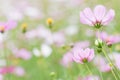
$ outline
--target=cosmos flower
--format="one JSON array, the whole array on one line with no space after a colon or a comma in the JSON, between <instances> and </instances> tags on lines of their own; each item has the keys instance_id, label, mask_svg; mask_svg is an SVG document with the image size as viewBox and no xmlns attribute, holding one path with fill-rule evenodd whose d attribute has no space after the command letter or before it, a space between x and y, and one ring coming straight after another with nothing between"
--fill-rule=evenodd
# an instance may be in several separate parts
<instances>
[{"instance_id":1,"label":"cosmos flower","mask_svg":"<svg viewBox=\"0 0 120 80\"><path fill-rule=\"evenodd\" d=\"M99 55L95 57L94 62L94 63L98 69L102 72L108 72L112 69L111 68L107 62L106 64L105 58Z\"/></svg>"},{"instance_id":2,"label":"cosmos flower","mask_svg":"<svg viewBox=\"0 0 120 80\"><path fill-rule=\"evenodd\" d=\"M115 11L112 9L111 9L107 12L105 7L102 5L98 5L94 8L93 12L89 7L84 9L84 10L80 12L80 22L84 24L86 24L90 26L95 26L96 28L100 28L101 26L106 25L113 20L113 19L115 15Z\"/></svg>"},{"instance_id":3,"label":"cosmos flower","mask_svg":"<svg viewBox=\"0 0 120 80\"><path fill-rule=\"evenodd\" d=\"M67 53L63 55L63 57L61 61L61 64L65 67L69 67L73 61L72 54L71 52L67 52Z\"/></svg>"},{"instance_id":4,"label":"cosmos flower","mask_svg":"<svg viewBox=\"0 0 120 80\"><path fill-rule=\"evenodd\" d=\"M78 47L77 47L73 49L73 59L75 62L83 64L84 63L90 62L94 57L94 50L93 49L85 48L87 49L82 49Z\"/></svg>"},{"instance_id":5,"label":"cosmos flower","mask_svg":"<svg viewBox=\"0 0 120 80\"><path fill-rule=\"evenodd\" d=\"M0 22L0 32L3 33L8 30L10 30L16 27L17 23L14 21L9 21L7 22Z\"/></svg>"},{"instance_id":6,"label":"cosmos flower","mask_svg":"<svg viewBox=\"0 0 120 80\"><path fill-rule=\"evenodd\" d=\"M32 56L30 52L25 49L19 49L21 50L17 50L15 54L16 57L19 58L26 60L32 59L31 58Z\"/></svg>"},{"instance_id":7,"label":"cosmos flower","mask_svg":"<svg viewBox=\"0 0 120 80\"><path fill-rule=\"evenodd\" d=\"M109 35L105 32L99 32L101 33L97 33L97 37L104 41L108 46L116 43L120 42L120 35Z\"/></svg>"}]
</instances>

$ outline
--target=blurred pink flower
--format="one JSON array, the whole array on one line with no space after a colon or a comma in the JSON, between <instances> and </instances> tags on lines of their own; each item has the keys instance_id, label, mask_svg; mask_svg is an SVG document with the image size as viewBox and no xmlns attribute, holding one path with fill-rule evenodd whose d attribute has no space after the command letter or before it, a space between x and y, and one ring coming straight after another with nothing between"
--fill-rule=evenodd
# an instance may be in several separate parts
<instances>
[{"instance_id":1,"label":"blurred pink flower","mask_svg":"<svg viewBox=\"0 0 120 80\"><path fill-rule=\"evenodd\" d=\"M64 54L62 60L61 59L61 64L65 67L69 67L73 61L72 55L73 56L71 52L67 52L69 53Z\"/></svg>"},{"instance_id":2,"label":"blurred pink flower","mask_svg":"<svg viewBox=\"0 0 120 80\"><path fill-rule=\"evenodd\" d=\"M120 60L119 62L120 57L120 53L114 52L108 56L110 57L110 58L114 63L117 68L120 69Z\"/></svg>"},{"instance_id":3,"label":"blurred pink flower","mask_svg":"<svg viewBox=\"0 0 120 80\"><path fill-rule=\"evenodd\" d=\"M6 22L0 22L0 32L4 32L8 30L10 30L16 27L17 25L18 24L14 21L10 21Z\"/></svg>"},{"instance_id":4,"label":"blurred pink flower","mask_svg":"<svg viewBox=\"0 0 120 80\"><path fill-rule=\"evenodd\" d=\"M14 69L14 67L12 66L8 66L10 67L4 67L0 68L0 74L2 74L13 73Z\"/></svg>"},{"instance_id":5,"label":"blurred pink flower","mask_svg":"<svg viewBox=\"0 0 120 80\"><path fill-rule=\"evenodd\" d=\"M113 17L114 19L115 13L113 9L111 9L107 12L105 7L102 5L98 5L94 8L93 12L90 8L86 8L81 12L80 13L80 19L81 23L86 24L90 26L98 26L107 25L111 20L112 22Z\"/></svg>"},{"instance_id":6,"label":"blurred pink flower","mask_svg":"<svg viewBox=\"0 0 120 80\"><path fill-rule=\"evenodd\" d=\"M88 41L80 41L82 42L77 42L73 45L74 49L75 47L82 48L86 48L90 46L90 42Z\"/></svg>"},{"instance_id":7,"label":"blurred pink flower","mask_svg":"<svg viewBox=\"0 0 120 80\"><path fill-rule=\"evenodd\" d=\"M109 35L105 32L100 32L102 33L97 33L97 37L101 39L108 45L110 45L120 42L120 35Z\"/></svg>"},{"instance_id":8,"label":"blurred pink flower","mask_svg":"<svg viewBox=\"0 0 120 80\"><path fill-rule=\"evenodd\" d=\"M94 57L94 50L92 49L87 48L85 49L84 50L79 47L75 47L77 48L74 48L72 52L73 52L73 59L75 62L83 64L83 63L90 62Z\"/></svg>"},{"instance_id":9,"label":"blurred pink flower","mask_svg":"<svg viewBox=\"0 0 120 80\"><path fill-rule=\"evenodd\" d=\"M94 63L100 71L105 72L109 72L111 70L111 66L110 68L109 64L107 64L104 58L105 57L100 56L96 56L94 60Z\"/></svg>"},{"instance_id":10,"label":"blurred pink flower","mask_svg":"<svg viewBox=\"0 0 120 80\"><path fill-rule=\"evenodd\" d=\"M65 41L65 34L61 31L60 31L53 33L53 35L52 36L54 44L58 46L60 46L64 45Z\"/></svg>"},{"instance_id":11,"label":"blurred pink flower","mask_svg":"<svg viewBox=\"0 0 120 80\"><path fill-rule=\"evenodd\" d=\"M25 70L21 67L17 66L19 67L15 67L14 72L14 74L20 77L24 76L25 74Z\"/></svg>"},{"instance_id":12,"label":"blurred pink flower","mask_svg":"<svg viewBox=\"0 0 120 80\"><path fill-rule=\"evenodd\" d=\"M88 76L83 79L84 80L100 80L98 76Z\"/></svg>"},{"instance_id":13,"label":"blurred pink flower","mask_svg":"<svg viewBox=\"0 0 120 80\"><path fill-rule=\"evenodd\" d=\"M17 58L21 58L22 59L27 60L31 59L32 56L30 52L25 49L20 49L20 51L19 49L15 55Z\"/></svg>"}]
</instances>

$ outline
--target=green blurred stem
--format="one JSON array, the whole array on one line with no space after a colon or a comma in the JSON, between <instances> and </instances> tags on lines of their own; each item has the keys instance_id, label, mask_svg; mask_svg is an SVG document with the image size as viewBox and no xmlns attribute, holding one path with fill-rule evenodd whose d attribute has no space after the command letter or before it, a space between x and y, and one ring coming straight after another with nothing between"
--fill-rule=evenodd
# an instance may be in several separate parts
<instances>
[{"instance_id":1,"label":"green blurred stem","mask_svg":"<svg viewBox=\"0 0 120 80\"><path fill-rule=\"evenodd\" d=\"M91 75L93 74L89 67L87 63L85 63L85 65L87 69Z\"/></svg>"},{"instance_id":2,"label":"green blurred stem","mask_svg":"<svg viewBox=\"0 0 120 80\"><path fill-rule=\"evenodd\" d=\"M104 50L105 49L102 49L103 53L110 64L112 64L111 60L110 59ZM111 69L111 71L116 80L118 80L116 75L114 71Z\"/></svg>"},{"instance_id":3,"label":"green blurred stem","mask_svg":"<svg viewBox=\"0 0 120 80\"><path fill-rule=\"evenodd\" d=\"M112 68L111 71L112 73L115 78L115 80L118 80L117 77L114 72Z\"/></svg>"},{"instance_id":4,"label":"green blurred stem","mask_svg":"<svg viewBox=\"0 0 120 80\"><path fill-rule=\"evenodd\" d=\"M119 73L120 75L119 71L113 63L113 69L114 67L115 71L119 78L120 80L120 76ZM110 53L112 54L112 57L115 61L115 58L112 52L112 48L108 48L110 49Z\"/></svg>"}]
</instances>

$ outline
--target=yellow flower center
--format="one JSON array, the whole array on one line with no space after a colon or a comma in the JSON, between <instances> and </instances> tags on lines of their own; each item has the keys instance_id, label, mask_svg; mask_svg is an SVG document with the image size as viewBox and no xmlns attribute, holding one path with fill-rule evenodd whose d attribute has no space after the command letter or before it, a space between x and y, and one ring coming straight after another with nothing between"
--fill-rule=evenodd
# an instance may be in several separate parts
<instances>
[{"instance_id":1,"label":"yellow flower center","mask_svg":"<svg viewBox=\"0 0 120 80\"><path fill-rule=\"evenodd\" d=\"M49 24L49 25L53 23L53 19L52 18L48 18L47 20L47 24Z\"/></svg>"}]
</instances>

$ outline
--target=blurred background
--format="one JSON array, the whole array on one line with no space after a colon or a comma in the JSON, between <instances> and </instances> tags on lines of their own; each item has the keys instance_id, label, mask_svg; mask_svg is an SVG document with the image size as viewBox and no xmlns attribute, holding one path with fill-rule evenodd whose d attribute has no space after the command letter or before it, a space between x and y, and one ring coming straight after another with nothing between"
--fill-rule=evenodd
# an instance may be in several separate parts
<instances>
[{"instance_id":1,"label":"blurred background","mask_svg":"<svg viewBox=\"0 0 120 80\"><path fill-rule=\"evenodd\" d=\"M73 62L72 64L67 64L73 60L69 60L65 57L64 59L65 52L66 53L70 50L69 46L78 42L80 42L81 46L87 47L86 46L94 47L94 41L93 43L94 37L94 31L93 27L90 27L86 25L81 24L80 22L79 15L80 11L87 7L93 8L97 5L101 4L105 6L108 10L111 8L115 10L116 14L115 19L108 25L102 30L106 30L109 34L119 34L120 32L120 28L119 24L120 18L120 5L119 7L120 0L0 0L0 23L3 22L8 22L12 20L16 23L16 27L14 29L7 31L4 33L0 33L0 80L83 80L81 79L77 79L82 76L83 77L89 73L85 70L83 65L79 65ZM114 78L109 79L110 73L103 73L106 80L113 80ZM113 46L113 50L117 50L119 53L120 49L120 44ZM52 21L52 28L50 28L48 24L48 20ZM92 69L95 75L100 74L96 71L97 70L92 68ZM65 58L66 62L63 61Z\"/></svg>"}]
</instances>

